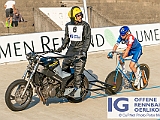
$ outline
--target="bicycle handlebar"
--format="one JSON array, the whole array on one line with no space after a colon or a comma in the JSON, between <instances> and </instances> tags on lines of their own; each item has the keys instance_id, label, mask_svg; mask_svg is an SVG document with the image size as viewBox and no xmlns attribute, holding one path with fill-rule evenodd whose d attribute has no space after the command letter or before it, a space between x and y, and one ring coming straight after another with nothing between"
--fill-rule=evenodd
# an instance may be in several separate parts
<instances>
[{"instance_id":1,"label":"bicycle handlebar","mask_svg":"<svg viewBox=\"0 0 160 120\"><path fill-rule=\"evenodd\" d=\"M116 53L116 54L121 56L119 57L122 62L124 62L125 59L122 57L123 53L121 52L115 51L111 51L112 54Z\"/></svg>"},{"instance_id":2,"label":"bicycle handlebar","mask_svg":"<svg viewBox=\"0 0 160 120\"><path fill-rule=\"evenodd\" d=\"M119 55L119 59L123 62L129 60L131 60L131 58L123 58L123 53L118 51L111 51L113 54L116 53L116 55Z\"/></svg>"},{"instance_id":3,"label":"bicycle handlebar","mask_svg":"<svg viewBox=\"0 0 160 120\"><path fill-rule=\"evenodd\" d=\"M117 55L121 55L121 57L123 53L121 52L115 51L111 51L112 53L116 53Z\"/></svg>"}]
</instances>

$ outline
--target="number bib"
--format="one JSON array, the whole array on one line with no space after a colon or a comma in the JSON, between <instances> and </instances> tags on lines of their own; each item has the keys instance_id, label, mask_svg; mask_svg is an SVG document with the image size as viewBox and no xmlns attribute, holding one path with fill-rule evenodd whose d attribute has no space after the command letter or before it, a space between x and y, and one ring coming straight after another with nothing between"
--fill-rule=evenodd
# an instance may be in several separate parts
<instances>
[{"instance_id":1,"label":"number bib","mask_svg":"<svg viewBox=\"0 0 160 120\"><path fill-rule=\"evenodd\" d=\"M83 27L82 25L77 26L75 25L68 25L69 35L70 40L73 41L82 41L82 37Z\"/></svg>"}]
</instances>

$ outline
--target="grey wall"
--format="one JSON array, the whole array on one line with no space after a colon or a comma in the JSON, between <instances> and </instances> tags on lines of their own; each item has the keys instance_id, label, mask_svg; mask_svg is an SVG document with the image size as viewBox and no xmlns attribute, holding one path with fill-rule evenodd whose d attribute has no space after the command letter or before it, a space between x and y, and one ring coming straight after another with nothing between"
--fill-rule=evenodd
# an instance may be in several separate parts
<instances>
[{"instance_id":1,"label":"grey wall","mask_svg":"<svg viewBox=\"0 0 160 120\"><path fill-rule=\"evenodd\" d=\"M160 0L87 0L88 11L89 15L89 21L91 25L91 27L101 27L112 26L128 24L129 25L138 24L159 23L160 19ZM5 28L1 22L0 24L1 33L8 33L8 32L13 34L39 32L61 30L57 25L46 16L44 14L37 10L40 7L60 7L61 3L60 4L61 0L31 0L25 1L19 0L15 0L16 2L16 6L20 11L24 18L28 22L24 23L20 23L18 27L19 28L13 28L9 30ZM6 1L7 0L1 0L0 3L0 17L0 21L5 23L5 13L4 8L3 6ZM72 5L82 5L83 1L81 0L76 0L80 3L72 3ZM71 6L68 2L67 6Z\"/></svg>"}]
</instances>

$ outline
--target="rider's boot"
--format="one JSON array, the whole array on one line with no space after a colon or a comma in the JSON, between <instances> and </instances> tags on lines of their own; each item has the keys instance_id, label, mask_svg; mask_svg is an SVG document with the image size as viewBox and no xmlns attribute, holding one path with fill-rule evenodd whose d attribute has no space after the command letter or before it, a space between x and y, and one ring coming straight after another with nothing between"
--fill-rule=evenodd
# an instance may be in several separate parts
<instances>
[{"instance_id":1,"label":"rider's boot","mask_svg":"<svg viewBox=\"0 0 160 120\"><path fill-rule=\"evenodd\" d=\"M68 94L68 96L73 98L74 96L75 98L75 94L80 87L80 83L76 83L74 86L74 88L72 92Z\"/></svg>"},{"instance_id":2,"label":"rider's boot","mask_svg":"<svg viewBox=\"0 0 160 120\"><path fill-rule=\"evenodd\" d=\"M74 87L73 91L67 96L72 97L74 97L75 94L78 89L78 87Z\"/></svg>"}]
</instances>

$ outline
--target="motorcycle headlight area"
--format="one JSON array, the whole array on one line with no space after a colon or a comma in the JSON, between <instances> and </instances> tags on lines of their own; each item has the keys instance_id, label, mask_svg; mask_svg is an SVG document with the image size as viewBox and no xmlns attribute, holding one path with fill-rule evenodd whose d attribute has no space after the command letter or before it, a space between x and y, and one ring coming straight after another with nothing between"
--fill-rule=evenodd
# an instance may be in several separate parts
<instances>
[{"instance_id":1,"label":"motorcycle headlight area","mask_svg":"<svg viewBox=\"0 0 160 120\"><path fill-rule=\"evenodd\" d=\"M33 60L37 57L36 56L34 52L31 52L26 54L26 59L29 60Z\"/></svg>"}]
</instances>

